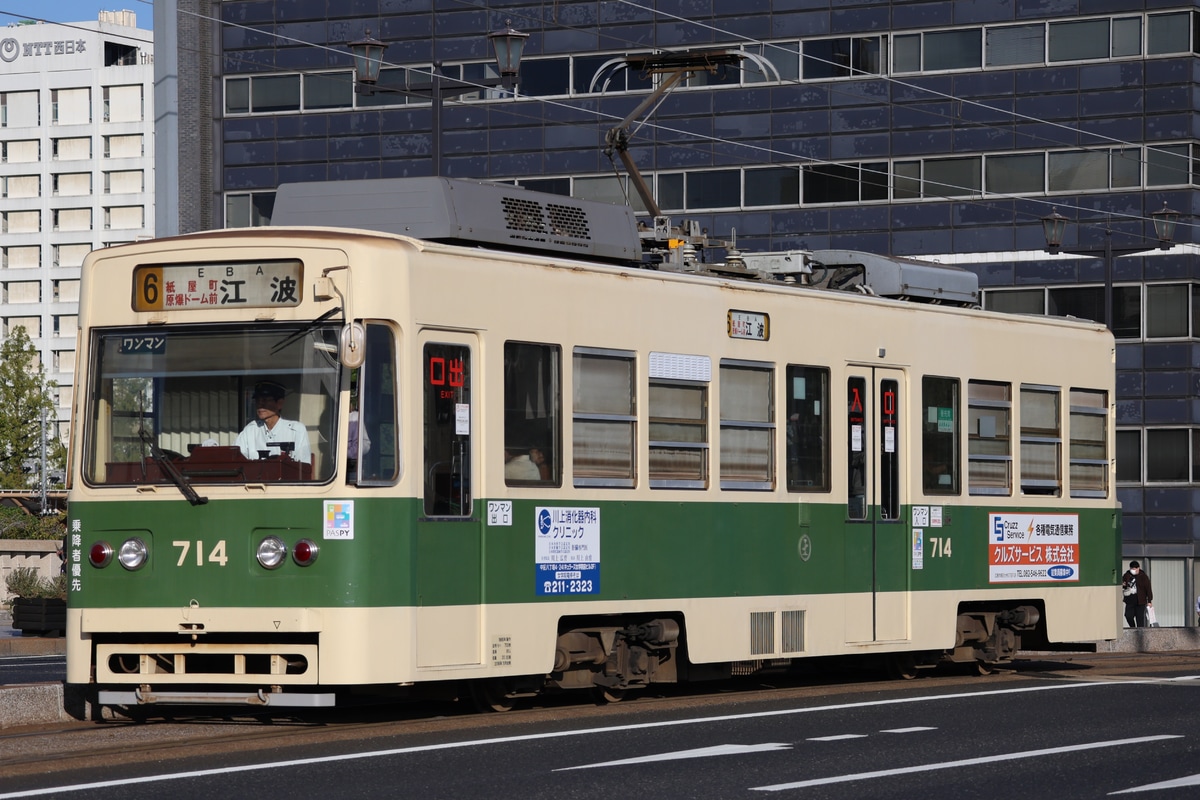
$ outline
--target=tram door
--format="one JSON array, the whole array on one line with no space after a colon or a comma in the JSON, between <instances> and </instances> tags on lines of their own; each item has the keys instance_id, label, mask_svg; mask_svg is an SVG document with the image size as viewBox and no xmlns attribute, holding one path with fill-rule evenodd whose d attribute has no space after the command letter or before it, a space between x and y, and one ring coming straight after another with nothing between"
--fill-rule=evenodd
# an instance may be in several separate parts
<instances>
[{"instance_id":1,"label":"tram door","mask_svg":"<svg viewBox=\"0 0 1200 800\"><path fill-rule=\"evenodd\" d=\"M882 368L851 367L846 376L847 482L844 569L848 598L846 625L846 642L902 640L908 638L908 574L909 544L903 502L907 433L903 425L905 404L903 371Z\"/></svg>"},{"instance_id":2,"label":"tram door","mask_svg":"<svg viewBox=\"0 0 1200 800\"><path fill-rule=\"evenodd\" d=\"M477 403L478 343L473 335L427 330L420 335L422 396L422 494L417 523L414 571L417 609L417 667L481 664L481 643L482 525L474 510L477 468L478 414Z\"/></svg>"}]
</instances>

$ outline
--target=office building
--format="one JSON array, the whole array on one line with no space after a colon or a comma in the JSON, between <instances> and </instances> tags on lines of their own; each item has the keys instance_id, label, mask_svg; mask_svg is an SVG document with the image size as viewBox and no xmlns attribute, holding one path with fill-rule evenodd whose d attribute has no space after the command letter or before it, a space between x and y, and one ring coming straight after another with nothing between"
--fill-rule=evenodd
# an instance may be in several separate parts
<instances>
[{"instance_id":1,"label":"office building","mask_svg":"<svg viewBox=\"0 0 1200 800\"><path fill-rule=\"evenodd\" d=\"M150 235L153 230L153 135L150 110L153 75L153 48L149 31L138 30L133 12L101 12L97 21L63 24L19 23L0 28L0 259L0 332L4 336L22 325L40 353L48 378L57 383L58 433L65 441L73 395L80 270L84 258L91 250Z\"/></svg>"},{"instance_id":2,"label":"office building","mask_svg":"<svg viewBox=\"0 0 1200 800\"><path fill-rule=\"evenodd\" d=\"M735 230L742 250L845 248L959 264L978 272L989 309L1105 319L1106 281L1117 348L1117 480L1124 511L1124 557L1149 563L1162 624L1196 624L1191 601L1200 585L1200 273L1191 212L1200 204L1197 133L1200 14L1194 4L1132 0L1029 2L826 0L679 3L654 0L602 3L568 0L547 4L365 1L353 3L180 0L179 26L200 14L212 27L211 113L215 143L185 160L212 183L209 193L179 199L201 205L217 225L258 225L270 220L275 187L283 182L430 175L431 104L386 88L426 79L434 61L450 77L469 81L495 75L486 35L506 22L529 35L516 96L489 88L447 101L440 117L443 175L508 182L589 199L638 200L604 152L605 134L647 97L656 79L639 69L620 68L626 56L714 49L739 54L738 63L694 72L633 126L629 150L666 214L694 219L719 238ZM348 43L369 34L387 44L380 92L356 94ZM1054 212L1068 218L1064 250L1091 251L1089 256L1047 254L1042 220ZM1160 251L1150 218L1166 206L1183 214L1170 250ZM1099 256L1107 240L1115 252L1110 262Z\"/></svg>"}]
</instances>

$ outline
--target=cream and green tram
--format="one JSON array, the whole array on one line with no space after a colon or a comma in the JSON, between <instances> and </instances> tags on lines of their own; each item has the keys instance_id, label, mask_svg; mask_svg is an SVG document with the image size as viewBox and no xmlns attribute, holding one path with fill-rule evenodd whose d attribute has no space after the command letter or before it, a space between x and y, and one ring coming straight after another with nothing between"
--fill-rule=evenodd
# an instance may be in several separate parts
<instances>
[{"instance_id":1,"label":"cream and green tram","mask_svg":"<svg viewBox=\"0 0 1200 800\"><path fill-rule=\"evenodd\" d=\"M451 244L380 231L292 227L216 231L115 247L90 254L83 269L69 511L68 695L115 707L165 704L330 705L346 692L456 682L494 708L548 689L591 689L610 699L648 683L717 678L820 655L886 655L906 671L947 659L990 666L1021 648L1116 637L1120 520L1113 484L1113 339L1103 326L902 301L698 270L695 274L522 248L477 246L463 222ZM588 204L507 188L497 212L530 245L539 203L571 208L577 232L587 225ZM258 390L264 383L283 388L277 418L302 430L303 444L246 445L263 422ZM595 228L587 236L607 244L617 237Z\"/></svg>"}]
</instances>

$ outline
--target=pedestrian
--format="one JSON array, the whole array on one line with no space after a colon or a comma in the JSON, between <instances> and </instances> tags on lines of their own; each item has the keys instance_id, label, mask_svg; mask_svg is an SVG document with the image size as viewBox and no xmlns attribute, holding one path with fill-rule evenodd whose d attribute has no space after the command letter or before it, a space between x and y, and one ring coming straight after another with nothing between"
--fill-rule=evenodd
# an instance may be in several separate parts
<instances>
[{"instance_id":1,"label":"pedestrian","mask_svg":"<svg viewBox=\"0 0 1200 800\"><path fill-rule=\"evenodd\" d=\"M1129 627L1146 627L1146 612L1148 607L1152 608L1152 601L1153 597L1150 578L1140 568L1139 562L1135 560L1130 563L1129 570L1123 574L1122 583L1125 606L1124 616Z\"/></svg>"},{"instance_id":2,"label":"pedestrian","mask_svg":"<svg viewBox=\"0 0 1200 800\"><path fill-rule=\"evenodd\" d=\"M1197 624L1200 625L1200 595L1198 595L1196 601Z\"/></svg>"}]
</instances>

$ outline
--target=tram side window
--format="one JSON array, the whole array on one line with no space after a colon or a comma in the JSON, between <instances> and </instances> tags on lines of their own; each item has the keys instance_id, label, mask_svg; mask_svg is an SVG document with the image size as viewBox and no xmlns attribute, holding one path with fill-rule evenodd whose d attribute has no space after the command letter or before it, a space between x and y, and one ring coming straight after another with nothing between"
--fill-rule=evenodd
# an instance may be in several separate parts
<instances>
[{"instance_id":1,"label":"tram side window","mask_svg":"<svg viewBox=\"0 0 1200 800\"><path fill-rule=\"evenodd\" d=\"M924 493L928 495L958 495L960 491L959 449L960 385L958 379L924 376L922 380L922 464Z\"/></svg>"},{"instance_id":2,"label":"tram side window","mask_svg":"<svg viewBox=\"0 0 1200 800\"><path fill-rule=\"evenodd\" d=\"M774 370L768 367L746 363L722 362L720 366L720 446L719 451L721 489L769 490L774 488L775 479L774 452L775 431L774 392Z\"/></svg>"},{"instance_id":3,"label":"tram side window","mask_svg":"<svg viewBox=\"0 0 1200 800\"><path fill-rule=\"evenodd\" d=\"M515 342L506 342L504 352L504 469L506 485L544 484L557 486L561 484L561 351L558 346Z\"/></svg>"},{"instance_id":4,"label":"tram side window","mask_svg":"<svg viewBox=\"0 0 1200 800\"><path fill-rule=\"evenodd\" d=\"M635 358L632 352L578 347L573 351L572 368L573 424L572 461L574 486L634 487L636 479L636 461L635 457L637 410Z\"/></svg>"},{"instance_id":5,"label":"tram side window","mask_svg":"<svg viewBox=\"0 0 1200 800\"><path fill-rule=\"evenodd\" d=\"M1106 425L1108 418L1107 392L1084 389L1070 389L1069 469L1070 493L1071 497L1106 497L1108 488L1108 467Z\"/></svg>"},{"instance_id":6,"label":"tram side window","mask_svg":"<svg viewBox=\"0 0 1200 800\"><path fill-rule=\"evenodd\" d=\"M649 475L651 488L706 488L708 483L708 446L707 431L708 409L708 389L705 383L678 380L652 379L649 384L649 436L650 440Z\"/></svg>"},{"instance_id":7,"label":"tram side window","mask_svg":"<svg viewBox=\"0 0 1200 800\"><path fill-rule=\"evenodd\" d=\"M1057 387L1022 385L1020 392L1021 434L1021 491L1026 495L1061 495L1061 433L1060 392Z\"/></svg>"},{"instance_id":8,"label":"tram side window","mask_svg":"<svg viewBox=\"0 0 1200 800\"><path fill-rule=\"evenodd\" d=\"M470 516L473 504L470 461L471 449L471 374L470 351L466 346L444 343L425 344L423 367L425 388L424 417L424 512L430 516Z\"/></svg>"},{"instance_id":9,"label":"tram side window","mask_svg":"<svg viewBox=\"0 0 1200 800\"><path fill-rule=\"evenodd\" d=\"M789 491L817 491L826 492L830 490L830 457L828 400L829 396L829 369L818 367L788 365L787 370L787 486Z\"/></svg>"},{"instance_id":10,"label":"tram side window","mask_svg":"<svg viewBox=\"0 0 1200 800\"><path fill-rule=\"evenodd\" d=\"M351 465L351 476L360 485L389 485L397 480L400 464L396 408L395 347L392 331L384 324L368 324L366 328L365 361L358 374L357 390L352 405L352 413L357 412L357 419L352 415L349 430L348 454Z\"/></svg>"},{"instance_id":11,"label":"tram side window","mask_svg":"<svg viewBox=\"0 0 1200 800\"><path fill-rule=\"evenodd\" d=\"M968 479L969 493L973 495L1010 495L1012 486L1011 417L1011 384L973 380L968 382Z\"/></svg>"},{"instance_id":12,"label":"tram side window","mask_svg":"<svg viewBox=\"0 0 1200 800\"><path fill-rule=\"evenodd\" d=\"M863 377L854 376L847 379L846 411L847 437L847 515L849 519L867 519L867 451L868 431L866 427L867 382Z\"/></svg>"}]
</instances>

